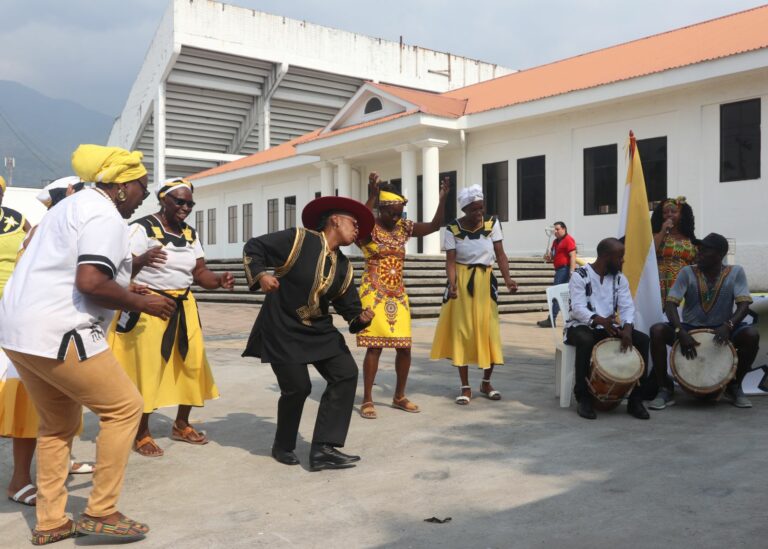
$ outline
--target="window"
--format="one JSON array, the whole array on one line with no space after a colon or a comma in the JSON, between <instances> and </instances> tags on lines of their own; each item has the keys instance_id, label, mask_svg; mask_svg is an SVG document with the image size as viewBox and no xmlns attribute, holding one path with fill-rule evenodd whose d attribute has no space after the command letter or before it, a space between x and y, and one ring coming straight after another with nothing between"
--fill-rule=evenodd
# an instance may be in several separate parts
<instances>
[{"instance_id":1,"label":"window","mask_svg":"<svg viewBox=\"0 0 768 549\"><path fill-rule=\"evenodd\" d=\"M545 172L545 155L526 158L517 159L517 221L542 219L546 219Z\"/></svg>"},{"instance_id":2,"label":"window","mask_svg":"<svg viewBox=\"0 0 768 549\"><path fill-rule=\"evenodd\" d=\"M195 229L197 233L199 241L202 243L204 232L204 219L205 213L203 210L195 211Z\"/></svg>"},{"instance_id":3,"label":"window","mask_svg":"<svg viewBox=\"0 0 768 549\"><path fill-rule=\"evenodd\" d=\"M278 208L278 199L269 199L267 202L267 229L268 233L275 232L279 230Z\"/></svg>"},{"instance_id":4,"label":"window","mask_svg":"<svg viewBox=\"0 0 768 549\"><path fill-rule=\"evenodd\" d=\"M649 209L653 210L660 201L667 197L667 137L659 137L640 140L637 140L637 145L640 156L646 187L647 196L649 204Z\"/></svg>"},{"instance_id":5,"label":"window","mask_svg":"<svg viewBox=\"0 0 768 549\"><path fill-rule=\"evenodd\" d=\"M720 181L724 182L755 179L760 178L760 164L761 134L760 127L761 109L760 98L728 104L720 105Z\"/></svg>"},{"instance_id":6,"label":"window","mask_svg":"<svg viewBox=\"0 0 768 549\"><path fill-rule=\"evenodd\" d=\"M364 114L368 114L374 112L379 111L383 109L382 103L380 99L376 97L372 97L372 98L368 100L364 108Z\"/></svg>"},{"instance_id":7,"label":"window","mask_svg":"<svg viewBox=\"0 0 768 549\"><path fill-rule=\"evenodd\" d=\"M228 206L228 243L237 243L237 206Z\"/></svg>"},{"instance_id":8,"label":"window","mask_svg":"<svg viewBox=\"0 0 768 549\"><path fill-rule=\"evenodd\" d=\"M482 169L483 189L486 214L497 215L500 221L508 221L508 162L504 161L488 164L484 164Z\"/></svg>"},{"instance_id":9,"label":"window","mask_svg":"<svg viewBox=\"0 0 768 549\"><path fill-rule=\"evenodd\" d=\"M210 245L216 245L216 209L208 209L208 224L207 243Z\"/></svg>"},{"instance_id":10,"label":"window","mask_svg":"<svg viewBox=\"0 0 768 549\"><path fill-rule=\"evenodd\" d=\"M285 197L284 204L284 219L285 229L293 228L296 227L296 196Z\"/></svg>"},{"instance_id":11,"label":"window","mask_svg":"<svg viewBox=\"0 0 768 549\"><path fill-rule=\"evenodd\" d=\"M252 208L252 203L242 204L242 233L243 243L250 239L253 235Z\"/></svg>"},{"instance_id":12,"label":"window","mask_svg":"<svg viewBox=\"0 0 768 549\"><path fill-rule=\"evenodd\" d=\"M588 148L584 148L584 215L612 214L617 212L617 144Z\"/></svg>"}]
</instances>

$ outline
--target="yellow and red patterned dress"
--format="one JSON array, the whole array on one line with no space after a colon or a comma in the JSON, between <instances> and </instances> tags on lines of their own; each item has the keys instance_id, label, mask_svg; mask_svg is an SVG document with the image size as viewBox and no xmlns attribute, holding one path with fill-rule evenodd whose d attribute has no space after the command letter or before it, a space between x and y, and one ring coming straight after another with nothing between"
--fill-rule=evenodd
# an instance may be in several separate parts
<instances>
[{"instance_id":1,"label":"yellow and red patterned dress","mask_svg":"<svg viewBox=\"0 0 768 549\"><path fill-rule=\"evenodd\" d=\"M391 233L378 225L373 228L370 242L361 246L365 260L365 266L359 291L363 308L371 308L376 314L371 324L357 335L357 347L376 348L411 348L411 322L410 307L403 280L403 275L406 243L412 234L414 221L400 219Z\"/></svg>"},{"instance_id":2,"label":"yellow and red patterned dress","mask_svg":"<svg viewBox=\"0 0 768 549\"><path fill-rule=\"evenodd\" d=\"M660 247L657 252L657 260L659 272L662 306L666 303L667 296L674 283L677 278L678 274L683 267L694 264L696 259L696 248L690 239L685 237L678 239L668 235L664 239Z\"/></svg>"}]
</instances>

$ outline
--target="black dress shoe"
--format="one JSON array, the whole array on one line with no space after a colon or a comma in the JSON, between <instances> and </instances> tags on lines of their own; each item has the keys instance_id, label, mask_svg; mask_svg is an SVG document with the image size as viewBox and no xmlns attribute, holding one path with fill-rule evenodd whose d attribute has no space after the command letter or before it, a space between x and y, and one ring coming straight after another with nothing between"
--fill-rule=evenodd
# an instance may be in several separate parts
<instances>
[{"instance_id":1,"label":"black dress shoe","mask_svg":"<svg viewBox=\"0 0 768 549\"><path fill-rule=\"evenodd\" d=\"M356 462L360 461L360 457L358 456L344 454L332 446L325 444L312 444L310 454L310 471L318 471L326 469L341 469L354 467Z\"/></svg>"},{"instance_id":2,"label":"black dress shoe","mask_svg":"<svg viewBox=\"0 0 768 549\"><path fill-rule=\"evenodd\" d=\"M293 451L287 451L273 446L271 454L274 459L280 463L287 465L299 465L300 462L296 455Z\"/></svg>"},{"instance_id":3,"label":"black dress shoe","mask_svg":"<svg viewBox=\"0 0 768 549\"><path fill-rule=\"evenodd\" d=\"M638 419L647 420L650 418L649 412L648 412L643 404L641 400L629 400L627 407L627 412L634 417Z\"/></svg>"},{"instance_id":4,"label":"black dress shoe","mask_svg":"<svg viewBox=\"0 0 768 549\"><path fill-rule=\"evenodd\" d=\"M552 322L550 317L547 318L547 319L540 321L537 322L537 325L542 328L551 328L552 326Z\"/></svg>"},{"instance_id":5,"label":"black dress shoe","mask_svg":"<svg viewBox=\"0 0 768 549\"><path fill-rule=\"evenodd\" d=\"M585 396L578 402L577 407L577 414L583 418L593 420L597 418L597 416L593 408L590 396Z\"/></svg>"}]
</instances>

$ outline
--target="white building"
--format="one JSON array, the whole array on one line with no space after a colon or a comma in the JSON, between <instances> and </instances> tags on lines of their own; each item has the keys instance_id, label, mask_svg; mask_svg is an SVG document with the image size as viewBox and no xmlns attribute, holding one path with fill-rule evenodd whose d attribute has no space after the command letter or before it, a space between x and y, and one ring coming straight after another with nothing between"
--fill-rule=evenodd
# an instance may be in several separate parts
<instances>
[{"instance_id":1,"label":"white building","mask_svg":"<svg viewBox=\"0 0 768 549\"><path fill-rule=\"evenodd\" d=\"M762 168L768 159L760 134L768 115L762 104L768 93L768 7L762 7L442 93L421 92L406 87L365 83L325 127L267 150L194 175L197 205L193 220L202 234L208 257L238 257L247 237L295 225L302 207L319 193L364 198L367 172L378 171L384 179L399 180L409 201L408 216L430 218L437 203L439 173L449 173L459 187L477 182L486 188L488 210L501 216L509 255L542 254L547 243L543 228L556 220L564 220L586 254L591 256L599 239L615 234L627 165L625 147L630 129L637 135L651 201L684 194L695 211L697 235L718 231L735 241L735 260L746 267L753 289L768 290L768 220L768 180ZM440 252L439 237L433 234L417 246L427 254Z\"/></svg>"}]
</instances>

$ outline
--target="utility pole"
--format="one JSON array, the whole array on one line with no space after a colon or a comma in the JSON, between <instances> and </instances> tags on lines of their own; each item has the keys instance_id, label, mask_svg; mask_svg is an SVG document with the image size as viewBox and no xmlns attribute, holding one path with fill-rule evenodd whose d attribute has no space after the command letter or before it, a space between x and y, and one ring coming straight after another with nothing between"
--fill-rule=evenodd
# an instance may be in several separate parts
<instances>
[{"instance_id":1,"label":"utility pole","mask_svg":"<svg viewBox=\"0 0 768 549\"><path fill-rule=\"evenodd\" d=\"M8 175L8 180L7 185L12 187L13 181L13 171L15 167L15 158L11 156L4 158L4 163L6 171Z\"/></svg>"}]
</instances>

